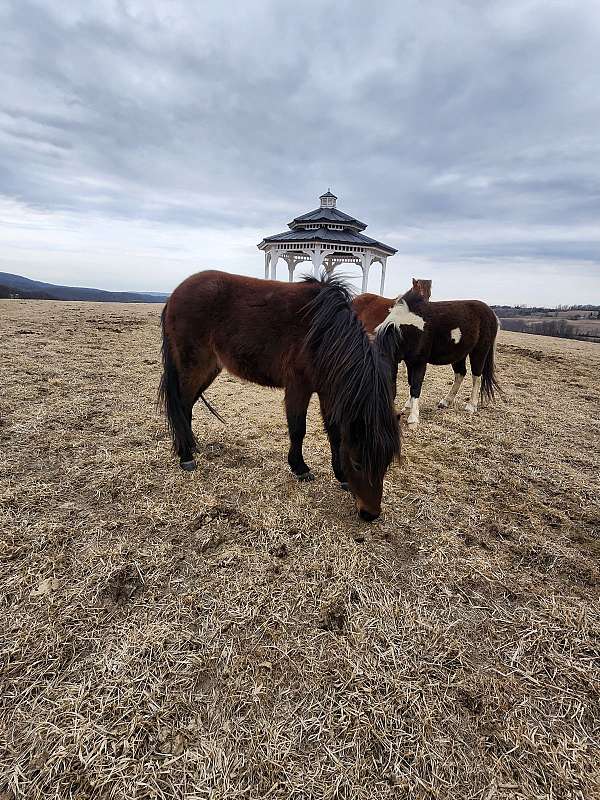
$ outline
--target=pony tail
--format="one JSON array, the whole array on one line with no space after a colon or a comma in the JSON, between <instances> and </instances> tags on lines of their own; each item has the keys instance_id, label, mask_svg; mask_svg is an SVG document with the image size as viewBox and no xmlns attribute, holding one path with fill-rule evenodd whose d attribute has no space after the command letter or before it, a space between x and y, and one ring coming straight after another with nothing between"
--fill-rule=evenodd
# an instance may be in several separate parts
<instances>
[{"instance_id":1,"label":"pony tail","mask_svg":"<svg viewBox=\"0 0 600 800\"><path fill-rule=\"evenodd\" d=\"M161 315L163 373L161 377L158 393L158 401L166 416L174 453L180 456L185 453L191 455L198 451L198 444L192 429L189 412L184 403L181 394L179 375L173 356L170 343L165 330L165 319L167 306L165 306Z\"/></svg>"},{"instance_id":2,"label":"pony tail","mask_svg":"<svg viewBox=\"0 0 600 800\"><path fill-rule=\"evenodd\" d=\"M496 378L495 369L495 357L497 337L500 325L496 317L497 325L493 341L483 366L480 394L481 401L494 401L496 392L503 398L502 390Z\"/></svg>"}]
</instances>

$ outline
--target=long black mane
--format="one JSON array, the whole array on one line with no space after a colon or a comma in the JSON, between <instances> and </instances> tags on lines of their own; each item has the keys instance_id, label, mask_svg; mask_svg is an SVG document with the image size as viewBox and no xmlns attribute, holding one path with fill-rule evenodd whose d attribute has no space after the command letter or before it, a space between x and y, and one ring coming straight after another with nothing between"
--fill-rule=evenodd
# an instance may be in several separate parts
<instances>
[{"instance_id":1,"label":"long black mane","mask_svg":"<svg viewBox=\"0 0 600 800\"><path fill-rule=\"evenodd\" d=\"M328 416L341 429L352 430L352 439L358 446L362 468L369 478L380 478L392 461L400 455L400 438L398 422L393 407L393 391L390 364L379 349L373 345L351 305L352 295L344 280L334 276L322 275L320 280L306 278L307 282L316 284L320 290L304 309L311 320L311 325L303 346L311 352L316 375L329 399Z\"/></svg>"},{"instance_id":2,"label":"long black mane","mask_svg":"<svg viewBox=\"0 0 600 800\"><path fill-rule=\"evenodd\" d=\"M396 326L392 324L381 326L376 331L374 339L375 346L383 359L390 364L399 364L404 358L404 338L401 330Z\"/></svg>"}]
</instances>

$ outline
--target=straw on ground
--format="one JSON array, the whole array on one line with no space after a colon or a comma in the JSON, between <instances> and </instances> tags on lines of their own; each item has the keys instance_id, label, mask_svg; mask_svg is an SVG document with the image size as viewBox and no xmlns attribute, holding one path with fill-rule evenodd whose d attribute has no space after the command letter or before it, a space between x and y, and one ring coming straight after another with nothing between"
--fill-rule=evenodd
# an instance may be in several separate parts
<instances>
[{"instance_id":1,"label":"straw on ground","mask_svg":"<svg viewBox=\"0 0 600 800\"><path fill-rule=\"evenodd\" d=\"M502 332L498 351L499 375L509 399L470 417L460 407L441 413L434 408L452 379L450 368L429 369L423 393L421 428L405 437L403 460L387 476L382 519L368 527L357 518L350 496L339 490L329 468L328 448L315 403L311 404L305 454L319 480L298 485L286 468L287 439L281 394L220 376L208 395L229 423L224 427L198 407L194 422L201 444L198 472L184 475L170 455L164 424L154 407L159 371L159 307L7 301L0 303L0 386L1 705L0 794L3 798L76 798L433 798L592 798L600 796L599 436L600 430L600 346Z\"/></svg>"}]
</instances>

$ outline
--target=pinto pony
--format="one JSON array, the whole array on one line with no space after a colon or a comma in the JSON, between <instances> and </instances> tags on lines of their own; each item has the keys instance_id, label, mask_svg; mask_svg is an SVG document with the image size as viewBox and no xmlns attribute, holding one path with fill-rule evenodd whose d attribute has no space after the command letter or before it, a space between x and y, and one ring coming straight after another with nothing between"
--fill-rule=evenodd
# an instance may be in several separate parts
<instances>
[{"instance_id":1,"label":"pinto pony","mask_svg":"<svg viewBox=\"0 0 600 800\"><path fill-rule=\"evenodd\" d=\"M469 357L473 381L471 396L465 408L471 414L477 410L480 400L493 400L496 391L501 391L495 375L495 345L500 322L489 306L478 300L430 302L423 294L419 286L413 280L413 288L397 299L382 322L375 328L378 345L397 363L402 359L406 363L410 393L403 410L409 410L408 425L416 426L419 421L419 399L428 362L437 365L451 364L454 371L454 382L447 396L437 404L439 408L447 408L451 406L466 374L466 358Z\"/></svg>"},{"instance_id":2,"label":"pinto pony","mask_svg":"<svg viewBox=\"0 0 600 800\"><path fill-rule=\"evenodd\" d=\"M198 444L191 426L193 404L200 398L214 415L219 416L203 395L223 368L240 378L263 386L283 388L290 442L288 462L293 473L302 481L314 479L303 457L302 445L306 430L306 413L312 393L318 393L325 428L330 442L333 472L343 488L353 491L360 516L369 522L380 514L384 473L400 452L399 429L393 406L394 389L390 364L377 348L352 310L349 289L337 278L308 279L296 284L250 278L208 270L189 277L173 291L162 313L163 371L159 393L169 424L174 449L184 470L194 470Z\"/></svg>"},{"instance_id":3,"label":"pinto pony","mask_svg":"<svg viewBox=\"0 0 600 800\"><path fill-rule=\"evenodd\" d=\"M369 293L365 293L357 296L353 301L353 308L369 334L374 334L376 328L387 316L396 301L394 298L386 298L379 295ZM430 280L413 278L413 289L420 292L426 300L430 300L432 281Z\"/></svg>"}]
</instances>

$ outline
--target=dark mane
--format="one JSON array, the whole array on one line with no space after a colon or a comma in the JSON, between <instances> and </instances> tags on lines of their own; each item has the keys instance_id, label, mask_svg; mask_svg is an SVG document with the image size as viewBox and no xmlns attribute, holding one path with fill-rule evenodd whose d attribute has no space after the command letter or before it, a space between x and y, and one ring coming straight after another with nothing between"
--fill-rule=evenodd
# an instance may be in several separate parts
<instances>
[{"instance_id":1,"label":"dark mane","mask_svg":"<svg viewBox=\"0 0 600 800\"><path fill-rule=\"evenodd\" d=\"M373 345L351 305L352 295L344 280L337 277L322 275L320 282L313 278L307 280L318 286L318 292L305 308L305 312L312 320L304 345L311 352L319 382L325 387L329 397L331 421L342 429L352 428L352 436L358 443L362 467L369 477L381 477L394 458L400 456L400 439L398 423L393 407L393 391L390 366L377 347Z\"/></svg>"},{"instance_id":2,"label":"dark mane","mask_svg":"<svg viewBox=\"0 0 600 800\"><path fill-rule=\"evenodd\" d=\"M376 348L385 361L390 364L398 363L403 360L404 356L403 348L404 338L401 329L391 323L383 327L376 331L374 340Z\"/></svg>"}]
</instances>

